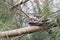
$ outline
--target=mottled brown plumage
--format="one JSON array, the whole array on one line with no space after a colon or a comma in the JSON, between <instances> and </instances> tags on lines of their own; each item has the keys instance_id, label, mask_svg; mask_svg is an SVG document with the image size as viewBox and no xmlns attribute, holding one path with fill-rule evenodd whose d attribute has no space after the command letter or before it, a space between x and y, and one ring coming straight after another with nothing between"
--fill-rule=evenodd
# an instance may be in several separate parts
<instances>
[{"instance_id":1,"label":"mottled brown plumage","mask_svg":"<svg viewBox=\"0 0 60 40\"><path fill-rule=\"evenodd\" d=\"M32 26L41 26L49 23L46 22L49 20L44 20L40 21L36 19L32 18L30 18L29 25Z\"/></svg>"}]
</instances>

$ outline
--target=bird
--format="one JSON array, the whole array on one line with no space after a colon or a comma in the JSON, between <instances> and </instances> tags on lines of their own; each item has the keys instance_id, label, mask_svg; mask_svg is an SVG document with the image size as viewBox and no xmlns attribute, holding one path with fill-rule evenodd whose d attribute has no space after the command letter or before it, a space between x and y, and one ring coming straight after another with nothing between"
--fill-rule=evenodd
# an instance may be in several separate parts
<instances>
[{"instance_id":1,"label":"bird","mask_svg":"<svg viewBox=\"0 0 60 40\"><path fill-rule=\"evenodd\" d=\"M50 19L44 19L46 20L38 21L40 20L35 17L30 17L29 25L32 26L41 26L45 24L49 24L46 22Z\"/></svg>"}]
</instances>

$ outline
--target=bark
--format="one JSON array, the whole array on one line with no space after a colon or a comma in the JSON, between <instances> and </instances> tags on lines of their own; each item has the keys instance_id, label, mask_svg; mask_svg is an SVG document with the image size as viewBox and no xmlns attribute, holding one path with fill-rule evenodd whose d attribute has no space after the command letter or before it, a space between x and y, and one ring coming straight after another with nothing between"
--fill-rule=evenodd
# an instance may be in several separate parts
<instances>
[{"instance_id":1,"label":"bark","mask_svg":"<svg viewBox=\"0 0 60 40\"><path fill-rule=\"evenodd\" d=\"M42 26L31 26L23 28L21 28L13 30L8 31L0 32L0 38L5 37L12 37L20 35L33 33L39 31L50 29L53 25L53 28L57 26L55 23L50 23L52 24L47 23L49 24L45 24Z\"/></svg>"},{"instance_id":2,"label":"bark","mask_svg":"<svg viewBox=\"0 0 60 40\"><path fill-rule=\"evenodd\" d=\"M35 32L40 31L46 28L35 26L30 26L32 27L28 27L17 29L8 31L0 32L0 38L5 37L11 37L20 35L25 34L27 34Z\"/></svg>"}]
</instances>

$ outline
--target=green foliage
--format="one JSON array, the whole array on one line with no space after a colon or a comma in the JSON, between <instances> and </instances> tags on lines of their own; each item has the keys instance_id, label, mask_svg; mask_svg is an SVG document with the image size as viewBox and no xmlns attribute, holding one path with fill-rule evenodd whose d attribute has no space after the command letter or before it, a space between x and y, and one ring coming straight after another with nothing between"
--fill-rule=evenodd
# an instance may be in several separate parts
<instances>
[{"instance_id":1,"label":"green foliage","mask_svg":"<svg viewBox=\"0 0 60 40\"><path fill-rule=\"evenodd\" d=\"M10 30L13 29L14 25L13 26L13 22L11 22L13 17L12 13L13 14L11 11L8 11L10 10L6 7L8 6L3 3L1 3L0 6L0 31Z\"/></svg>"},{"instance_id":2,"label":"green foliage","mask_svg":"<svg viewBox=\"0 0 60 40\"><path fill-rule=\"evenodd\" d=\"M42 9L43 15L45 15L47 17L48 17L52 14L51 13L49 6L49 0L45 0L43 4L44 8L43 6L43 11Z\"/></svg>"},{"instance_id":3,"label":"green foliage","mask_svg":"<svg viewBox=\"0 0 60 40\"><path fill-rule=\"evenodd\" d=\"M43 15L47 16L47 17L51 15L51 12L49 8L47 7L43 9Z\"/></svg>"}]
</instances>

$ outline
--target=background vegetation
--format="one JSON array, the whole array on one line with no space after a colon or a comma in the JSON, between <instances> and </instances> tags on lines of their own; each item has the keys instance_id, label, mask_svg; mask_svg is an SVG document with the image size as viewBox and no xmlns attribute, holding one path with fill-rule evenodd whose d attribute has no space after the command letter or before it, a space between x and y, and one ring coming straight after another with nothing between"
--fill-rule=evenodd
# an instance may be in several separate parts
<instances>
[{"instance_id":1,"label":"background vegetation","mask_svg":"<svg viewBox=\"0 0 60 40\"><path fill-rule=\"evenodd\" d=\"M51 20L49 21L54 20L51 22L54 22L58 25L54 28L53 29L53 25L51 29L47 31L46 30L38 32L33 33L31 34L23 35L15 37L9 38L10 37L4 38L0 38L0 40L60 40L60 1L58 0L33 0L35 1L29 0L28 2L22 5L17 7L18 8L21 10L23 10L27 15L32 16L36 16L34 17L40 16L38 17L39 19L41 15L42 16L46 16L45 17L46 20L47 18ZM20 11L16 10L18 9L13 9L11 10L10 8L12 4L13 6L14 4L19 2L19 0L7 0L3 1L5 0L0 0L0 31L3 31L15 29L23 27L29 26L28 23L29 20L27 16L26 18L26 15ZM51 30L52 33L51 34L49 33L50 31ZM9 4L8 5L8 3L9 3ZM10 5L10 4L11 4L11 5Z\"/></svg>"}]
</instances>

